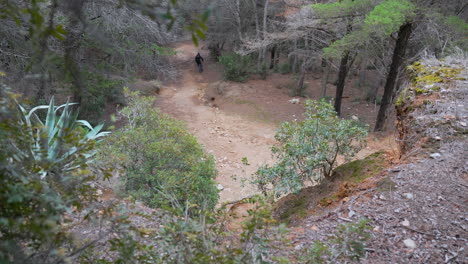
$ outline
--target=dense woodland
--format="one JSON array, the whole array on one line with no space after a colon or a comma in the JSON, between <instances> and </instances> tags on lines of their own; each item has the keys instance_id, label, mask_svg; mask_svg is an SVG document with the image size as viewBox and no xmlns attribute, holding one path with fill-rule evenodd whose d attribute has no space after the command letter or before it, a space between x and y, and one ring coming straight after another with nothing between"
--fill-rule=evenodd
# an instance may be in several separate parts
<instances>
[{"instance_id":1,"label":"dense woodland","mask_svg":"<svg viewBox=\"0 0 468 264\"><path fill-rule=\"evenodd\" d=\"M468 45L468 3L456 0L343 0L337 1L259 0L0 0L0 263L352 263L366 258L366 242L371 235L370 220L362 219L337 227L332 239L321 241L311 238L308 247L283 250L288 232L286 225L278 223L272 212L277 199L330 179L337 167L339 157L349 161L364 147L369 134L394 129L387 121L395 114L394 105L402 87L412 80L407 77L406 68L422 59L466 56ZM258 195L249 196L244 202L251 204L248 215L234 232L226 231L229 203L219 203L216 161L188 130L187 125L155 107L156 96L165 84L177 81L183 73L173 45L187 40L211 56L204 58L221 67L224 80L230 84L247 82L255 78L267 81L274 74L282 74L291 79L290 95L305 100L303 119L281 123L275 135L276 144L270 148L276 163L261 166L248 182L258 187ZM371 127L359 121L342 118L348 109L341 107L345 90L351 89L350 83L365 94L361 101L379 107ZM306 93L308 77L320 80L320 97L310 99ZM126 88L138 79L154 83L150 92Z\"/></svg>"}]
</instances>

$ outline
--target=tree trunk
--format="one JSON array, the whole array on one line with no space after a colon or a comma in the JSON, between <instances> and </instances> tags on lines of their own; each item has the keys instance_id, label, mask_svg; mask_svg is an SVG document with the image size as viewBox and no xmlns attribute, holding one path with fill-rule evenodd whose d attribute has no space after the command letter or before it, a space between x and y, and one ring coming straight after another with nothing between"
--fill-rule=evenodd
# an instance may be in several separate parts
<instances>
[{"instance_id":1,"label":"tree trunk","mask_svg":"<svg viewBox=\"0 0 468 264\"><path fill-rule=\"evenodd\" d=\"M349 51L345 51L341 60L338 74L338 78L336 87L336 91L334 107L336 112L339 117L341 113L341 103L344 90L345 83L348 70Z\"/></svg>"},{"instance_id":2,"label":"tree trunk","mask_svg":"<svg viewBox=\"0 0 468 264\"><path fill-rule=\"evenodd\" d=\"M265 0L264 5L263 21L262 36L262 40L266 39L265 38L265 34L267 33L267 20L268 10L269 0ZM265 62L266 54L267 47L263 47L261 51L262 54L261 55L262 60L261 63L262 64Z\"/></svg>"},{"instance_id":3,"label":"tree trunk","mask_svg":"<svg viewBox=\"0 0 468 264\"><path fill-rule=\"evenodd\" d=\"M273 46L271 50L271 57L269 69L273 69L275 65L275 60L276 46Z\"/></svg>"},{"instance_id":4,"label":"tree trunk","mask_svg":"<svg viewBox=\"0 0 468 264\"><path fill-rule=\"evenodd\" d=\"M324 62L325 64L325 75L322 79L321 87L321 91L320 98L325 98L326 96L327 85L328 83L331 71L331 67L330 63L327 63L326 60L323 60L322 63Z\"/></svg>"},{"instance_id":5,"label":"tree trunk","mask_svg":"<svg viewBox=\"0 0 468 264\"><path fill-rule=\"evenodd\" d=\"M398 34L398 38L395 46L391 64L390 68L384 88L384 93L375 126L374 131L382 131L384 127L387 117L387 113L388 107L392 102L394 94L399 70L403 62L408 42L412 32L412 23L406 23L400 27Z\"/></svg>"},{"instance_id":6,"label":"tree trunk","mask_svg":"<svg viewBox=\"0 0 468 264\"><path fill-rule=\"evenodd\" d=\"M297 83L295 92L295 96L303 96L304 94L304 87L305 71L306 73L305 69L306 61L304 60L301 66L300 77Z\"/></svg>"},{"instance_id":7,"label":"tree trunk","mask_svg":"<svg viewBox=\"0 0 468 264\"><path fill-rule=\"evenodd\" d=\"M241 21L240 4L240 0L236 0L236 13L237 31L238 36L240 41L242 41L243 40L242 35L242 25Z\"/></svg>"}]
</instances>

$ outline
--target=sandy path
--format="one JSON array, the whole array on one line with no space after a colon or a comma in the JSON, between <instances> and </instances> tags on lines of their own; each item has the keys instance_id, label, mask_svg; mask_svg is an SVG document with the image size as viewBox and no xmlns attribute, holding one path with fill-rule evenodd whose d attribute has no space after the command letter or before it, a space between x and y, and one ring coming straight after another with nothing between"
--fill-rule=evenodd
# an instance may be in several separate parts
<instances>
[{"instance_id":1,"label":"sandy path","mask_svg":"<svg viewBox=\"0 0 468 264\"><path fill-rule=\"evenodd\" d=\"M251 175L255 173L260 165L272 162L270 148L275 143L274 136L277 125L265 122L259 122L246 116L227 112L202 104L198 99L208 84L213 81L213 74L215 69L205 66L205 72L201 74L197 72L193 61L198 49L190 42L184 42L178 44L175 48L177 52L176 59L180 63L181 79L177 83L162 90L157 106L163 111L186 123L191 133L195 135L208 152L214 155L218 172L216 180L224 188L220 193L220 202L238 200L258 192L255 186L250 183ZM368 146L362 150L356 155L355 159L359 159L379 150L396 151L396 146L393 135L376 138L370 134L368 141ZM245 165L242 161L244 156L250 165ZM202 53L206 59L209 54ZM340 158L339 163L344 162ZM287 101L286 97L283 101Z\"/></svg>"},{"instance_id":2,"label":"sandy path","mask_svg":"<svg viewBox=\"0 0 468 264\"><path fill-rule=\"evenodd\" d=\"M204 74L198 74L194 69L195 67L192 62L197 50L191 43L183 43L176 47L178 59L186 62L183 67L182 78L177 85L171 86L163 90L160 96L159 106L162 111L184 121L187 125L191 133L195 135L208 152L214 155L218 171L217 181L225 188L220 193L220 202L237 200L257 192L256 188L249 183L250 176L255 172L260 165L271 161L270 148L274 141L275 126L252 121L237 115L228 114L218 109L201 104L197 100L200 90L208 84L204 78ZM247 158L249 165L245 165L241 162L243 157Z\"/></svg>"}]
</instances>

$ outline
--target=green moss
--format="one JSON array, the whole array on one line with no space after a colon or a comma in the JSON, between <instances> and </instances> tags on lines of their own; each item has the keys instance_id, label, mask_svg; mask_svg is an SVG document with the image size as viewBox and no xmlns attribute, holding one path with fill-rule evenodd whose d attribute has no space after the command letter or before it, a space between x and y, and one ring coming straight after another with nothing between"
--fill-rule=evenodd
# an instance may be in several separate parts
<instances>
[{"instance_id":1,"label":"green moss","mask_svg":"<svg viewBox=\"0 0 468 264\"><path fill-rule=\"evenodd\" d=\"M334 174L338 174L342 179L354 183L359 183L368 178L375 175L383 169L385 163L384 152L377 152L370 155L363 159L349 162L340 166L335 169Z\"/></svg>"},{"instance_id":2,"label":"green moss","mask_svg":"<svg viewBox=\"0 0 468 264\"><path fill-rule=\"evenodd\" d=\"M435 84L442 83L448 83L453 80L461 79L457 76L462 72L462 68L456 68L445 65L441 66L429 66L425 65L420 62L415 62L415 63L407 67L409 77L411 81L411 85L402 92L398 97L395 103L395 107L401 107L407 103L411 99L413 95L429 94L435 92L442 90L440 86Z\"/></svg>"},{"instance_id":3,"label":"green moss","mask_svg":"<svg viewBox=\"0 0 468 264\"><path fill-rule=\"evenodd\" d=\"M376 152L363 159L350 162L342 165L336 168L330 181L325 182L320 185L309 187L301 190L298 194L289 196L288 199L277 204L275 209L278 213L277 219L282 222L289 224L293 219L302 218L308 215L308 208L314 207L318 204L326 207L331 202L335 202L347 196L355 190L359 183L368 178L374 176L384 169L385 161L384 152Z\"/></svg>"}]
</instances>

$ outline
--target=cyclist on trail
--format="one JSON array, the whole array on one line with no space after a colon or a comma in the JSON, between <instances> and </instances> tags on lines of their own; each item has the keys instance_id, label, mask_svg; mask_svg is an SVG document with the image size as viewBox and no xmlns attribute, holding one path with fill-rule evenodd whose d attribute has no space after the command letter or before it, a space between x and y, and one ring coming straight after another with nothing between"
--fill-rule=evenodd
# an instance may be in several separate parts
<instances>
[{"instance_id":1,"label":"cyclist on trail","mask_svg":"<svg viewBox=\"0 0 468 264\"><path fill-rule=\"evenodd\" d=\"M195 62L197 63L198 69L198 70L200 73L203 72L203 67L202 63L204 60L202 56L201 57L200 53L197 53L196 57L195 58Z\"/></svg>"}]
</instances>

